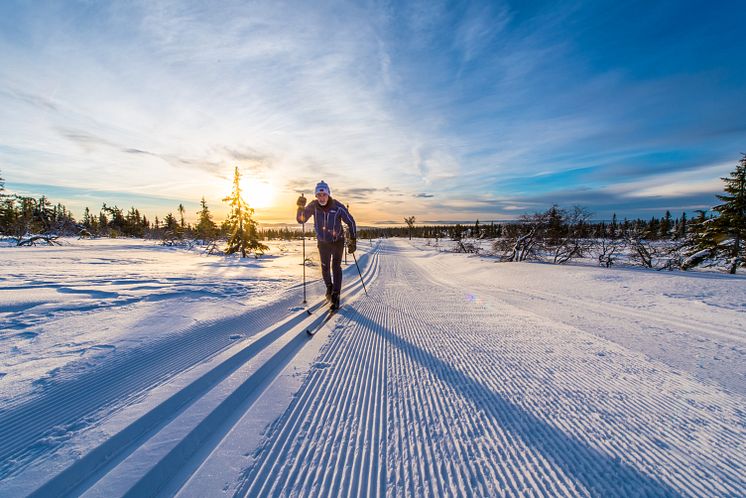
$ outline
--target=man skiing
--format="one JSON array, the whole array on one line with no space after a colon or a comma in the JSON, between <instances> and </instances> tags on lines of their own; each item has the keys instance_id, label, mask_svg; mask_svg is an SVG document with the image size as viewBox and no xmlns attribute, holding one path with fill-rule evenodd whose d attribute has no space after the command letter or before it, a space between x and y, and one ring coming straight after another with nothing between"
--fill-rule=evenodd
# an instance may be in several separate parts
<instances>
[{"instance_id":1,"label":"man skiing","mask_svg":"<svg viewBox=\"0 0 746 498\"><path fill-rule=\"evenodd\" d=\"M350 238L347 245L349 253L354 253L356 249L356 227L354 219L342 203L332 198L329 186L322 180L315 187L315 199L306 206L306 199L302 194L297 201L297 221L304 224L312 215L315 219L314 223L321 264L323 279L326 285L326 298L331 301L331 307L333 311L339 308L342 274L341 261L343 255L345 240L341 224L342 220L348 226Z\"/></svg>"}]
</instances>

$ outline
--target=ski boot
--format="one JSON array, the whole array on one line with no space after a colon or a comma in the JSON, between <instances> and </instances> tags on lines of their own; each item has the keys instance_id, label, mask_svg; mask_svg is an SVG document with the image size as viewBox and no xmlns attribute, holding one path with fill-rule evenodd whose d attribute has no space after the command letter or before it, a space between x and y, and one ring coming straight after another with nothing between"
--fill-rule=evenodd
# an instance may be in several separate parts
<instances>
[{"instance_id":1,"label":"ski boot","mask_svg":"<svg viewBox=\"0 0 746 498\"><path fill-rule=\"evenodd\" d=\"M327 302L330 302L332 298L332 290L333 288L331 284L328 284L326 287L326 291L325 298Z\"/></svg>"},{"instance_id":2,"label":"ski boot","mask_svg":"<svg viewBox=\"0 0 746 498\"><path fill-rule=\"evenodd\" d=\"M333 312L334 311L338 310L340 305L340 296L339 292L333 292L331 295L331 304L330 308Z\"/></svg>"}]
</instances>

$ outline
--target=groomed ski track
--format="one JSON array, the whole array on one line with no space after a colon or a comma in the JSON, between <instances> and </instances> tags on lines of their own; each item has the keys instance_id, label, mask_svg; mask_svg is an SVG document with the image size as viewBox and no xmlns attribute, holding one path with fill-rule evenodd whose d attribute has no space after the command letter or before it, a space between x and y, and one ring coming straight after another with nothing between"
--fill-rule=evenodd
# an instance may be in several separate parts
<instances>
[{"instance_id":1,"label":"groomed ski track","mask_svg":"<svg viewBox=\"0 0 746 498\"><path fill-rule=\"evenodd\" d=\"M404 241L388 241L380 252L379 273L367 296L340 310L341 318L324 351L290 408L272 427L244 477L238 496L742 496L746 494L743 397L732 396L595 336L557 323L552 323L488 297L478 300L456 282L445 287L450 265L458 261L415 250Z\"/></svg>"},{"instance_id":2,"label":"groomed ski track","mask_svg":"<svg viewBox=\"0 0 746 498\"><path fill-rule=\"evenodd\" d=\"M304 330L320 318L298 311L228 348L218 348L189 363L183 379L169 370L159 377L148 362L147 375L131 367L127 374L141 385L164 392L118 426L103 443L86 449L75 462L49 473L45 481L29 490L36 496L350 496L746 496L745 399L579 329L520 310L494 295L474 296L456 280L448 286L449 265L458 264L458 256L419 251L404 241L387 240L360 261L369 295L364 294L355 274L347 271L341 311L313 339ZM33 417L0 427L0 435L23 438L25 428L45 437L55 425L76 427L97 411L114 411L106 382L90 380L55 397L38 399ZM9 457L0 463L14 469L14 490L22 489L24 471L44 473L44 461L19 466ZM20 459L40 443L27 435L28 443L4 443ZM96 399L97 389L106 396L78 410L76 400ZM139 393L124 382L119 389L136 399ZM21 496L3 489L0 476L0 496ZM22 407L0 414L5 420Z\"/></svg>"}]
</instances>

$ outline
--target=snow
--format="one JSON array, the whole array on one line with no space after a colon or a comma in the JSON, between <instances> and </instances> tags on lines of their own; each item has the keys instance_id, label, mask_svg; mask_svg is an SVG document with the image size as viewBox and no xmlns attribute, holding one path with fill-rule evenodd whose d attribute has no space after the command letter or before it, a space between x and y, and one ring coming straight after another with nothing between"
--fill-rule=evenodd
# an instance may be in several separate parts
<instances>
[{"instance_id":1,"label":"snow","mask_svg":"<svg viewBox=\"0 0 746 498\"><path fill-rule=\"evenodd\" d=\"M736 276L710 272L658 272L630 266L600 268L587 261L577 265L561 265L526 263L501 263L492 258L460 255L459 263L445 273L434 267L429 270L441 286L455 280L464 283L466 299L498 299L542 317L576 327L689 372L703 380L710 380L746 396L746 276ZM412 245L432 256L433 250L417 239ZM490 266L490 278L485 278L485 264ZM429 258L414 258L415 262L430 262Z\"/></svg>"},{"instance_id":2,"label":"snow","mask_svg":"<svg viewBox=\"0 0 746 498\"><path fill-rule=\"evenodd\" d=\"M216 320L239 315L264 304L278 293L298 284L298 248L286 243L275 244L271 255L258 260L248 259L236 264L235 258L203 256L199 253L163 247L149 241L107 239L90 241L70 239L61 247L0 248L0 265L3 269L0 279L0 315L3 347L0 351L0 371L4 374L0 402L4 405L57 378L76 374L119 349L145 343L163 335L178 334L195 327L203 327Z\"/></svg>"},{"instance_id":3,"label":"snow","mask_svg":"<svg viewBox=\"0 0 746 498\"><path fill-rule=\"evenodd\" d=\"M746 279L742 276L573 265L501 263L489 257L442 252L421 240L388 240L359 243L358 258L367 289L365 294L353 263L346 265L342 310L311 339L304 332L323 318L318 265L309 266L309 304L301 306L299 243L273 243L268 257L242 261L130 240L66 241L62 247L0 248L0 372L0 496L65 494L104 496L155 494L189 496L383 495L572 496L736 496L746 494L746 403Z\"/></svg>"}]
</instances>

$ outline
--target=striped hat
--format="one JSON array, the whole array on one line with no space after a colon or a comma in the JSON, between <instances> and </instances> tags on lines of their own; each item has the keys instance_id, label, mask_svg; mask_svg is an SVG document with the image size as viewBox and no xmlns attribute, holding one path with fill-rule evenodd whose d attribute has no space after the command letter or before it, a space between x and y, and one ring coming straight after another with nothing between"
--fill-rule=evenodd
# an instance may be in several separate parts
<instances>
[{"instance_id":1,"label":"striped hat","mask_svg":"<svg viewBox=\"0 0 746 498\"><path fill-rule=\"evenodd\" d=\"M331 196L331 192L329 186L322 180L316 185L315 190L315 195L317 195L321 192L325 193L330 196Z\"/></svg>"}]
</instances>

